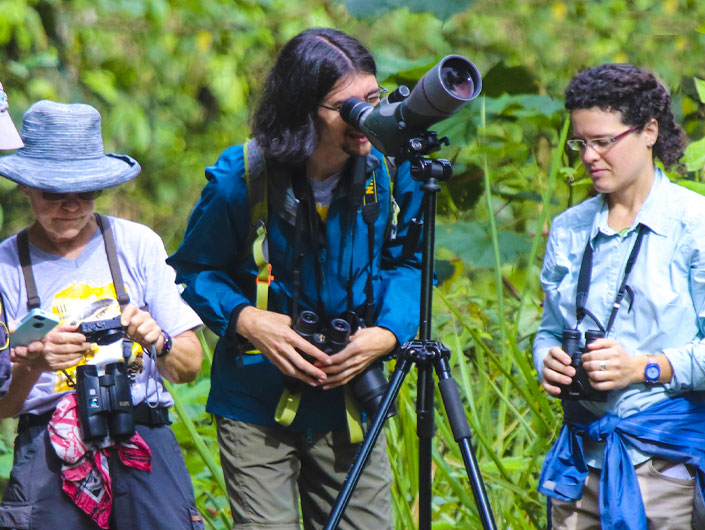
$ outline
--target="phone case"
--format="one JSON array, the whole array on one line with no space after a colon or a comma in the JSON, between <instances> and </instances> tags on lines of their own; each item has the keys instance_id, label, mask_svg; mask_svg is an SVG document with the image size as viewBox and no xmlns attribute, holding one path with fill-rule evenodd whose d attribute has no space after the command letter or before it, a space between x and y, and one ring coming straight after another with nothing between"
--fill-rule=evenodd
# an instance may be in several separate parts
<instances>
[{"instance_id":1,"label":"phone case","mask_svg":"<svg viewBox=\"0 0 705 530\"><path fill-rule=\"evenodd\" d=\"M59 324L60 320L58 316L40 309L34 309L27 314L17 325L15 332L10 335L10 339L11 347L22 346L26 346L32 342L40 340L50 331Z\"/></svg>"}]
</instances>

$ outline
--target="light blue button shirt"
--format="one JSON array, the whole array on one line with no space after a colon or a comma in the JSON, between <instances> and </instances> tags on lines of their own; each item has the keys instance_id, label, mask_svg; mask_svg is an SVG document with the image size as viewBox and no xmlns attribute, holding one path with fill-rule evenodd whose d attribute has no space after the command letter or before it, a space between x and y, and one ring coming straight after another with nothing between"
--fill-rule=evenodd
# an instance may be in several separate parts
<instances>
[{"instance_id":1,"label":"light blue button shirt","mask_svg":"<svg viewBox=\"0 0 705 530\"><path fill-rule=\"evenodd\" d=\"M602 195L590 199L557 216L553 223L547 244L541 278L545 296L543 319L534 342L534 361L538 374L542 373L544 359L551 347L560 346L562 329L576 327L575 307L577 284L583 252L589 237L594 252L592 273L587 308L606 326L640 223L647 227L638 256L627 282L634 294L633 301L628 294L622 304L608 338L616 339L630 355L640 355L665 353L673 369L673 379L667 384L634 384L619 390L609 391L607 403L582 401L582 405L598 416L609 412L620 417L627 417L673 395L690 390L705 390L705 247L705 197L670 182L660 169L656 168L655 179L650 193L631 227L619 233L608 227L608 206ZM596 443L586 445L587 464L601 468L602 448ZM598 328L587 315L577 328L581 331ZM629 448L634 464L647 460L649 456Z\"/></svg>"}]
</instances>

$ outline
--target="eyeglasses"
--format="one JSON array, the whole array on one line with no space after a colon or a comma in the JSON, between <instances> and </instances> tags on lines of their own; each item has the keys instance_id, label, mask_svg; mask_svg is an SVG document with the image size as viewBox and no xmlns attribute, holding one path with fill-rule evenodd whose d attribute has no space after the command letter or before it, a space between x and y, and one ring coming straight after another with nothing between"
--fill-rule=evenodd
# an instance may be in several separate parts
<instances>
[{"instance_id":1,"label":"eyeglasses","mask_svg":"<svg viewBox=\"0 0 705 530\"><path fill-rule=\"evenodd\" d=\"M67 200L72 196L74 196L83 201L90 201L94 200L102 194L102 190L95 190L91 191L75 193L56 193L52 192L42 191L42 196L43 200L50 202L59 202Z\"/></svg>"},{"instance_id":2,"label":"eyeglasses","mask_svg":"<svg viewBox=\"0 0 705 530\"><path fill-rule=\"evenodd\" d=\"M379 104L384 94L388 92L388 90L380 86L377 90L367 95L364 99L364 101L371 105L375 106ZM320 107L337 112L341 111L343 104L340 104L335 106L335 107L327 105L321 104L317 105Z\"/></svg>"},{"instance_id":3,"label":"eyeglasses","mask_svg":"<svg viewBox=\"0 0 705 530\"><path fill-rule=\"evenodd\" d=\"M571 150L578 151L584 150L589 145L596 153L603 153L611 146L615 143L629 134L641 128L638 126L634 126L619 134L613 137L602 137L589 140L585 140L581 138L570 138L566 143Z\"/></svg>"}]
</instances>

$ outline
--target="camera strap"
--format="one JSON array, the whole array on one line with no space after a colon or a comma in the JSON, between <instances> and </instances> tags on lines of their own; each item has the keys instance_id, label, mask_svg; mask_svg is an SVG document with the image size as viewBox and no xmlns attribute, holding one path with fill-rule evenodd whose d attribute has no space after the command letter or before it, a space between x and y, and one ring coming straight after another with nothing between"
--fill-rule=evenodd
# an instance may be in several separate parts
<instances>
[{"instance_id":1,"label":"camera strap","mask_svg":"<svg viewBox=\"0 0 705 530\"><path fill-rule=\"evenodd\" d=\"M639 252L642 243L643 237L647 229L646 225L640 224L638 230L637 236L626 263L622 282L619 288L612 307L607 327L604 328L597 317L586 308L591 280L593 257L593 251L589 237L583 255L578 279L576 299L576 317L577 321L576 326L588 315L607 336L613 326L617 313L626 294L629 293L631 297L630 308L634 301L634 291L627 285L627 281Z\"/></svg>"}]
</instances>

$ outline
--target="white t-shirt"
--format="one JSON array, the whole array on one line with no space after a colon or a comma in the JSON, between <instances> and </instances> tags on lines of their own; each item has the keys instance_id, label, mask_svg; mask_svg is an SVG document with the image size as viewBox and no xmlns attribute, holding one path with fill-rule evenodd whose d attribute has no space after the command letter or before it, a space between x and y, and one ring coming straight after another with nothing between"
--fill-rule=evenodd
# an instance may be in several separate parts
<instances>
[{"instance_id":1,"label":"white t-shirt","mask_svg":"<svg viewBox=\"0 0 705 530\"><path fill-rule=\"evenodd\" d=\"M33 272L42 309L56 314L66 323L109 319L120 314L101 231L97 229L95 234L77 259L69 259L47 253L30 244L30 255ZM167 255L160 237L146 226L122 219L109 217L114 235L119 266L130 302L140 308L149 312L161 328L173 337L202 324L195 312L184 302L175 283L175 272L165 262ZM12 236L0 243L0 289L4 295L8 321L18 320L28 312L26 288L18 256L16 236ZM144 400L146 392L150 402L154 402L158 393L161 406L172 406L173 400L162 386L160 375L156 387L153 376L146 378L157 370L138 345L134 345L128 370L136 374L135 383L131 388L134 405ZM62 395L69 390L66 376L61 372L44 372L31 390L20 412L38 414L51 410ZM86 363L101 366L113 362L122 361L122 340L109 345L96 347L86 356ZM76 369L66 370L74 381Z\"/></svg>"}]
</instances>

